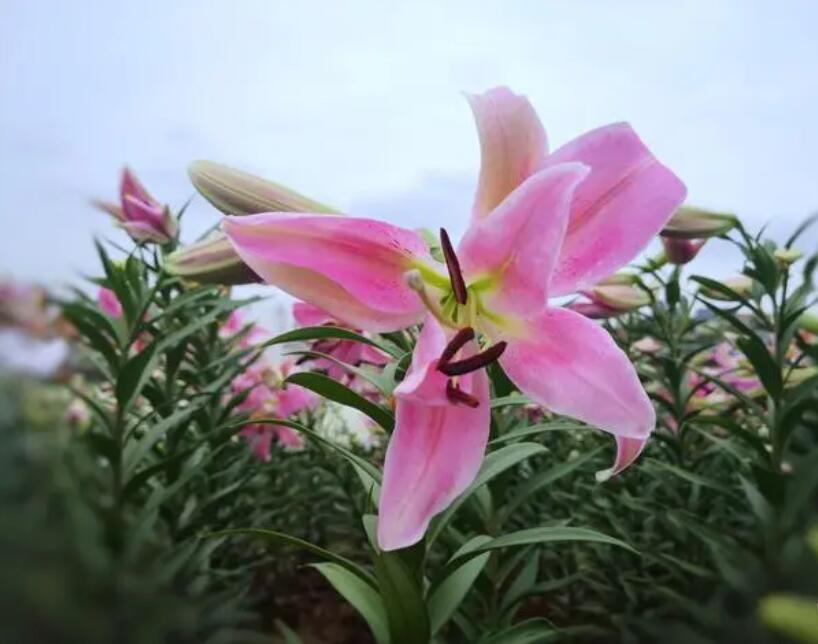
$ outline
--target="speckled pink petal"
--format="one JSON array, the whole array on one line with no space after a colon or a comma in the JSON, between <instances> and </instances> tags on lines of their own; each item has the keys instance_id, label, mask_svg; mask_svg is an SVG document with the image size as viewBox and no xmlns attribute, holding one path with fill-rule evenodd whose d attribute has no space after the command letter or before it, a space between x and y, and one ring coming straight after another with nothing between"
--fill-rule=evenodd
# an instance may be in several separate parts
<instances>
[{"instance_id":1,"label":"speckled pink petal","mask_svg":"<svg viewBox=\"0 0 818 644\"><path fill-rule=\"evenodd\" d=\"M537 169L547 151L547 140L545 131L536 113L526 97L515 94L505 87L498 87L481 94L467 96L474 115L479 134L482 160L479 182L472 217L480 218L490 213L518 186Z\"/></svg>"},{"instance_id":2,"label":"speckled pink petal","mask_svg":"<svg viewBox=\"0 0 818 644\"><path fill-rule=\"evenodd\" d=\"M411 368L406 380L397 389L396 427L387 449L379 507L378 542L382 550L392 550L409 546L421 540L432 517L442 511L472 483L480 467L488 438L490 423L489 384L485 371L481 370L461 379L460 386L481 402L476 408L450 402L445 395L445 379L435 368L437 358L445 345L445 336L436 322L427 320L415 351ZM444 390L432 395L429 389L442 386Z\"/></svg>"},{"instance_id":3,"label":"speckled pink petal","mask_svg":"<svg viewBox=\"0 0 818 644\"><path fill-rule=\"evenodd\" d=\"M550 167L528 178L502 201L490 217L474 220L461 241L458 252L467 283L485 276L496 282L495 291L489 294L488 305L494 310L522 315L533 315L547 306L549 280L558 257L569 218L570 206L574 192L588 173L588 168L580 163L569 163Z\"/></svg>"},{"instance_id":4,"label":"speckled pink petal","mask_svg":"<svg viewBox=\"0 0 818 644\"><path fill-rule=\"evenodd\" d=\"M579 314L566 309L548 308L540 316L528 320L525 337L506 337L509 344L500 361L509 377L519 389L533 400L556 413L571 416L622 438L647 440L655 425L655 411L639 380L633 364L602 327Z\"/></svg>"},{"instance_id":5,"label":"speckled pink petal","mask_svg":"<svg viewBox=\"0 0 818 644\"><path fill-rule=\"evenodd\" d=\"M574 193L570 220L558 263L551 284L551 296L564 295L592 285L634 259L659 232L685 198L686 188L678 178L655 158L627 123L619 123L596 129L568 143L547 157L543 167L576 161L589 165L591 172Z\"/></svg>"},{"instance_id":6,"label":"speckled pink petal","mask_svg":"<svg viewBox=\"0 0 818 644\"><path fill-rule=\"evenodd\" d=\"M379 332L400 329L419 321L424 307L417 295L406 283L404 274L419 262L432 262L426 245L418 233L374 220L323 214L268 213L238 217L227 217L223 222L223 229L243 261L268 282L313 305L326 310L334 319L356 328Z\"/></svg>"}]
</instances>

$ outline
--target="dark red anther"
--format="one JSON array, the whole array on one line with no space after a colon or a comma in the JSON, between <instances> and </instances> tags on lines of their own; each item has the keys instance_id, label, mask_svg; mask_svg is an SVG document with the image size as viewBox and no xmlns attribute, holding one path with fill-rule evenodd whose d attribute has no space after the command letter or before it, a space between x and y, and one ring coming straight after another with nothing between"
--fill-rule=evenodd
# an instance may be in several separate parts
<instances>
[{"instance_id":1,"label":"dark red anther","mask_svg":"<svg viewBox=\"0 0 818 644\"><path fill-rule=\"evenodd\" d=\"M472 408L475 408L479 406L479 400L474 396L462 390L451 380L447 381L446 394L448 399L454 403L460 403Z\"/></svg>"},{"instance_id":2,"label":"dark red anther","mask_svg":"<svg viewBox=\"0 0 818 644\"><path fill-rule=\"evenodd\" d=\"M444 257L450 278L450 281L456 301L461 305L465 305L467 301L467 289L457 257L448 235L445 229L441 227L440 231L441 247Z\"/></svg>"},{"instance_id":3,"label":"dark red anther","mask_svg":"<svg viewBox=\"0 0 818 644\"><path fill-rule=\"evenodd\" d=\"M450 341L444 349L438 361L438 368L449 363L459 350L468 342L475 338L474 330L468 326L459 330Z\"/></svg>"},{"instance_id":4,"label":"dark red anther","mask_svg":"<svg viewBox=\"0 0 818 644\"><path fill-rule=\"evenodd\" d=\"M506 348L507 344L505 341L501 341L482 352L470 357L456 362L452 362L442 365L438 364L438 370L448 376L453 376L464 375L480 369L489 365L497 360L502 354Z\"/></svg>"}]
</instances>

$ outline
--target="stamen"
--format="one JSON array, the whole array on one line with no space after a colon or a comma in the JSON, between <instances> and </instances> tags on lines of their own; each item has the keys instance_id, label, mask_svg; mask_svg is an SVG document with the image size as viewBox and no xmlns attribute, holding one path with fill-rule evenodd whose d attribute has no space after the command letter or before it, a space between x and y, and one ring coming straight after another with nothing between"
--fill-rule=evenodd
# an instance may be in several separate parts
<instances>
[{"instance_id":1,"label":"stamen","mask_svg":"<svg viewBox=\"0 0 818 644\"><path fill-rule=\"evenodd\" d=\"M442 365L438 364L438 370L448 376L464 375L483 368L496 361L502 354L506 348L507 344L505 341L501 341L482 352L463 360Z\"/></svg>"},{"instance_id":2,"label":"stamen","mask_svg":"<svg viewBox=\"0 0 818 644\"><path fill-rule=\"evenodd\" d=\"M443 365L448 364L455 355L464 345L476 337L473 328L467 327L458 331L444 349L438 361L438 370Z\"/></svg>"},{"instance_id":3,"label":"stamen","mask_svg":"<svg viewBox=\"0 0 818 644\"><path fill-rule=\"evenodd\" d=\"M475 408L479 406L479 400L474 396L460 389L452 380L447 380L446 394L448 399L454 403L461 403L466 405L471 408Z\"/></svg>"},{"instance_id":4,"label":"stamen","mask_svg":"<svg viewBox=\"0 0 818 644\"><path fill-rule=\"evenodd\" d=\"M466 304L468 295L466 286L458 260L448 235L445 229L440 228L441 247L449 274L451 285L457 302L462 305Z\"/></svg>"}]
</instances>

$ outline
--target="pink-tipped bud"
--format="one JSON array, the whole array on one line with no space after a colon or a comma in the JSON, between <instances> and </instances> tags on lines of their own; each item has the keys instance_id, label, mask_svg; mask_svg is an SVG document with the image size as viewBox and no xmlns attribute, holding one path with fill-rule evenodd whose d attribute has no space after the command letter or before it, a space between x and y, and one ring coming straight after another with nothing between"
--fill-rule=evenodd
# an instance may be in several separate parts
<instances>
[{"instance_id":1,"label":"pink-tipped bud","mask_svg":"<svg viewBox=\"0 0 818 644\"><path fill-rule=\"evenodd\" d=\"M100 287L97 297L98 303L102 311L111 318L118 319L122 317L123 313L123 308L115 293L111 290L104 287Z\"/></svg>"},{"instance_id":2,"label":"pink-tipped bud","mask_svg":"<svg viewBox=\"0 0 818 644\"><path fill-rule=\"evenodd\" d=\"M148 242L165 244L173 240L177 233L177 222L167 206L161 204L151 196L130 169L125 168L122 173L120 188L120 204L99 200L91 201L95 206L115 218L120 226L136 241L141 243Z\"/></svg>"},{"instance_id":3,"label":"pink-tipped bud","mask_svg":"<svg viewBox=\"0 0 818 644\"><path fill-rule=\"evenodd\" d=\"M698 239L700 240L675 238L662 236L661 240L664 247L666 258L669 263L677 265L683 265L693 260L706 242L706 239Z\"/></svg>"}]
</instances>

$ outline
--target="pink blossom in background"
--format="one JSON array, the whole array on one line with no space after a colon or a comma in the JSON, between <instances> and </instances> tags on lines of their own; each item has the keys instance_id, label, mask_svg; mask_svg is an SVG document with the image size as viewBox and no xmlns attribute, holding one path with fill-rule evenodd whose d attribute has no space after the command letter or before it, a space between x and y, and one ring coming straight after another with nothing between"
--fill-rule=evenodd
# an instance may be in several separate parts
<instances>
[{"instance_id":1,"label":"pink blossom in background","mask_svg":"<svg viewBox=\"0 0 818 644\"><path fill-rule=\"evenodd\" d=\"M312 409L321 401L316 394L299 386L283 383L286 376L294 370L293 361L289 359L276 366L256 363L249 367L232 382L233 393L249 392L247 396L238 407L238 410L249 414L250 418L277 418L286 419L308 409ZM255 454L266 461L270 459L271 446L274 439L282 446L290 448L303 448L303 438L299 433L289 428L270 424L260 423L248 425L241 430L240 434L248 440Z\"/></svg>"},{"instance_id":2,"label":"pink blossom in background","mask_svg":"<svg viewBox=\"0 0 818 644\"><path fill-rule=\"evenodd\" d=\"M114 292L108 288L100 287L97 296L98 303L102 311L107 315L115 319L121 318L123 314L122 306Z\"/></svg>"},{"instance_id":3,"label":"pink blossom in background","mask_svg":"<svg viewBox=\"0 0 818 644\"><path fill-rule=\"evenodd\" d=\"M129 168L125 168L122 173L120 185L120 200L118 204L99 200L94 201L95 205L115 218L121 227L137 242L150 242L165 244L175 238L177 231L177 222L167 207L163 205L151 196L138 179Z\"/></svg>"},{"instance_id":4,"label":"pink blossom in background","mask_svg":"<svg viewBox=\"0 0 818 644\"><path fill-rule=\"evenodd\" d=\"M311 343L311 350L331 356L336 360L325 358L317 358L310 361L314 368L326 371L329 376L337 380L353 380L355 376L336 361L354 366L364 363L376 365L385 365L388 361L387 357L371 345L358 341L329 338ZM337 321L324 310L304 302L295 302L292 310L294 319L299 327L305 327L329 325L344 327L343 323ZM357 332L360 330L350 329Z\"/></svg>"},{"instance_id":5,"label":"pink blossom in background","mask_svg":"<svg viewBox=\"0 0 818 644\"><path fill-rule=\"evenodd\" d=\"M219 336L223 339L229 339L240 333L247 325L242 314L239 310L234 310L229 316L226 322L219 330ZM269 335L267 331L259 325L253 324L241 337L238 342L238 346L243 349L257 344Z\"/></svg>"},{"instance_id":6,"label":"pink blossom in background","mask_svg":"<svg viewBox=\"0 0 818 644\"><path fill-rule=\"evenodd\" d=\"M676 176L656 160L629 125L620 123L593 130L549 154L545 132L528 100L502 87L469 98L480 137L482 164L471 224L455 251L444 231L440 234L446 265L434 260L421 234L376 220L314 213L269 213L226 218L222 227L244 262L266 280L350 327L370 332L393 331L424 322L407 377L396 390L396 426L387 449L378 525L378 541L384 551L404 547L421 540L431 518L444 508L472 482L480 466L489 432L488 378L483 368L496 359L523 394L554 412L578 418L615 435L618 455L610 473L620 472L638 456L655 425L655 412L629 360L603 328L573 311L549 305L548 299L590 288L634 258L664 226L684 198L686 190Z\"/></svg>"}]
</instances>

